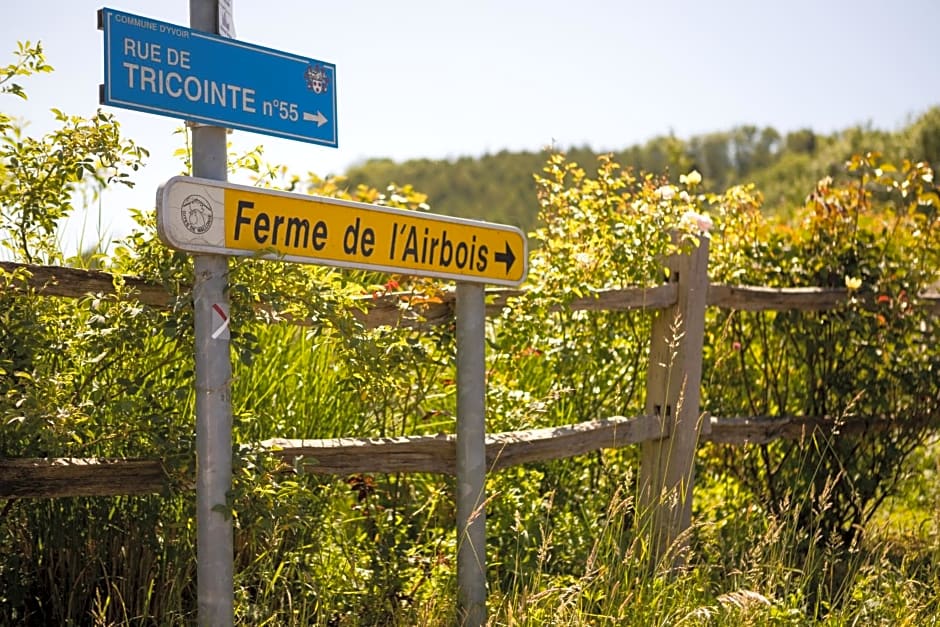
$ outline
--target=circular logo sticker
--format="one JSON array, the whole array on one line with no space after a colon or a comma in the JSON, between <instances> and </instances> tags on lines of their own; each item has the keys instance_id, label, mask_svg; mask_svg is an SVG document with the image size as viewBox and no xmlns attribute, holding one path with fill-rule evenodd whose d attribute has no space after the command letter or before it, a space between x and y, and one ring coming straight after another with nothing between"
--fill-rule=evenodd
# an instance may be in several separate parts
<instances>
[{"instance_id":1,"label":"circular logo sticker","mask_svg":"<svg viewBox=\"0 0 940 627\"><path fill-rule=\"evenodd\" d=\"M197 195L191 195L185 198L181 206L181 216L184 226L192 233L198 235L205 234L209 229L213 220L213 214L211 203L204 197Z\"/></svg>"}]
</instances>

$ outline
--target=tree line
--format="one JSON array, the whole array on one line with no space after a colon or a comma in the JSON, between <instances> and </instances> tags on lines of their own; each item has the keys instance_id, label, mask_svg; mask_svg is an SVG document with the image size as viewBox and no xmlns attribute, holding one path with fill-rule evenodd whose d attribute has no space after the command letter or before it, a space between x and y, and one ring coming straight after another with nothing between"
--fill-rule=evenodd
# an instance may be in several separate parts
<instances>
[{"instance_id":1,"label":"tree line","mask_svg":"<svg viewBox=\"0 0 940 627\"><path fill-rule=\"evenodd\" d=\"M786 219L804 202L806 193L818 179L838 172L852 155L867 150L877 150L896 160L910 159L940 165L940 106L930 109L896 132L859 125L826 135L808 128L782 133L773 128L745 125L683 139L670 133L613 153L613 160L635 171L665 173L671 178L694 169L702 173L704 190L719 191L736 184L753 183L764 193L764 214ZM390 183L407 184L428 195L428 202L435 212L516 225L528 231L535 227L538 210L533 173L539 172L552 148L536 152L499 152L476 157L434 160L425 158L398 162L385 158L372 158L348 168L345 177L350 190L360 185L382 189ZM591 169L602 153L583 145L563 151L568 159Z\"/></svg>"}]
</instances>

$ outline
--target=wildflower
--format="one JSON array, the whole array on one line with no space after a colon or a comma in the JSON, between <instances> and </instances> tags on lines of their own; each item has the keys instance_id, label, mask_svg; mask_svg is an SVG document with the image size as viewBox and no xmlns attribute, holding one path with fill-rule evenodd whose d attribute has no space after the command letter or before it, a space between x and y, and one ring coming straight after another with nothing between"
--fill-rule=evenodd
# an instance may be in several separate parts
<instances>
[{"instance_id":1,"label":"wildflower","mask_svg":"<svg viewBox=\"0 0 940 627\"><path fill-rule=\"evenodd\" d=\"M680 182L686 185L691 188L696 186L701 183L702 179L701 175L698 171L693 169L688 174L680 175Z\"/></svg>"},{"instance_id":2,"label":"wildflower","mask_svg":"<svg viewBox=\"0 0 940 627\"><path fill-rule=\"evenodd\" d=\"M859 289L862 285L862 281L860 278L845 276L845 284L846 288L850 291L854 291Z\"/></svg>"},{"instance_id":3,"label":"wildflower","mask_svg":"<svg viewBox=\"0 0 940 627\"><path fill-rule=\"evenodd\" d=\"M543 352L536 348L530 346L524 348L519 352L519 356L542 356Z\"/></svg>"},{"instance_id":4,"label":"wildflower","mask_svg":"<svg viewBox=\"0 0 940 627\"><path fill-rule=\"evenodd\" d=\"M677 190L674 186L670 185L665 185L658 188L655 193L662 199L668 201L672 199L675 195Z\"/></svg>"}]
</instances>

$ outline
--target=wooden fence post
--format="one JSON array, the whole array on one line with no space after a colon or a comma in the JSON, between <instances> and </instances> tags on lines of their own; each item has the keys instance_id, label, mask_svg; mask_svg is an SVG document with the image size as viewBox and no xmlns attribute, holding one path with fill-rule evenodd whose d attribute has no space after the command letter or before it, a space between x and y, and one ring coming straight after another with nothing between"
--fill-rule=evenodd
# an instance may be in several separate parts
<instances>
[{"instance_id":1,"label":"wooden fence post","mask_svg":"<svg viewBox=\"0 0 940 627\"><path fill-rule=\"evenodd\" d=\"M685 545L683 534L691 525L691 514L694 458L701 427L699 406L704 334L704 320L708 287L708 235L703 235L697 248L687 255L677 255L669 259L670 281L678 284L677 303L672 307L660 310L653 322L648 370L646 411L663 421L664 438L643 443L639 479L639 510L640 532L649 534L651 556L656 564L671 551L673 563L682 563Z\"/></svg>"}]
</instances>

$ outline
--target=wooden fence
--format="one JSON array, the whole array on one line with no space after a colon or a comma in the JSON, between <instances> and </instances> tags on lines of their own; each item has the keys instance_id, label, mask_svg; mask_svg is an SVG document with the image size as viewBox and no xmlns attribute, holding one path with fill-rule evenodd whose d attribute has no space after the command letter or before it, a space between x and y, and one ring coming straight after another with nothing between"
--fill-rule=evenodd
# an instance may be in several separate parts
<instances>
[{"instance_id":1,"label":"wooden fence","mask_svg":"<svg viewBox=\"0 0 940 627\"><path fill-rule=\"evenodd\" d=\"M641 481L647 481L649 498L655 498L666 483L682 483L683 494L691 498L691 455L698 440L734 444L763 444L779 438L797 438L833 426L829 418L801 416L726 418L698 416L697 388L688 377L690 370L701 369L701 347L691 349L680 364L683 377L671 377L673 390L657 390L653 371L647 386L647 413L634 417L620 416L565 426L489 434L486 439L488 467L494 471L523 463L564 458L602 449L642 443L645 469L641 467ZM672 281L660 287L601 291L570 303L573 310L609 311L658 310L650 351L666 341L666 328L678 310L687 328L682 342L688 342L689 320L704 322L704 306L746 311L821 311L837 307L849 298L846 288L775 288L710 284L707 279L707 247L677 261ZM449 435L384 438L345 438L314 440L270 439L257 446L302 467L308 472L326 474L351 474L377 472L424 472L453 474L455 470L455 436ZM117 460L60 458L56 459L0 459L0 498L25 497L108 496L167 492L169 482L160 459ZM0 271L19 271L23 278L19 286L45 296L70 297L114 293L114 276L104 272L0 262ZM399 297L392 295L367 301L366 311L356 314L366 326L393 325L430 325L453 321L454 294L446 294L437 302L428 304L413 318L399 307ZM172 299L163 287L134 277L120 277L142 304L166 308ZM491 290L487 313L496 314L518 290ZM840 434L862 433L873 425L862 419L840 424ZM686 424L672 412L680 392L686 393ZM921 295L934 315L940 315L940 293ZM668 457L678 466L670 470L656 465ZM682 456L676 456L677 439L685 439ZM695 387L694 403L687 395ZM679 511L669 515L683 517Z\"/></svg>"}]
</instances>

